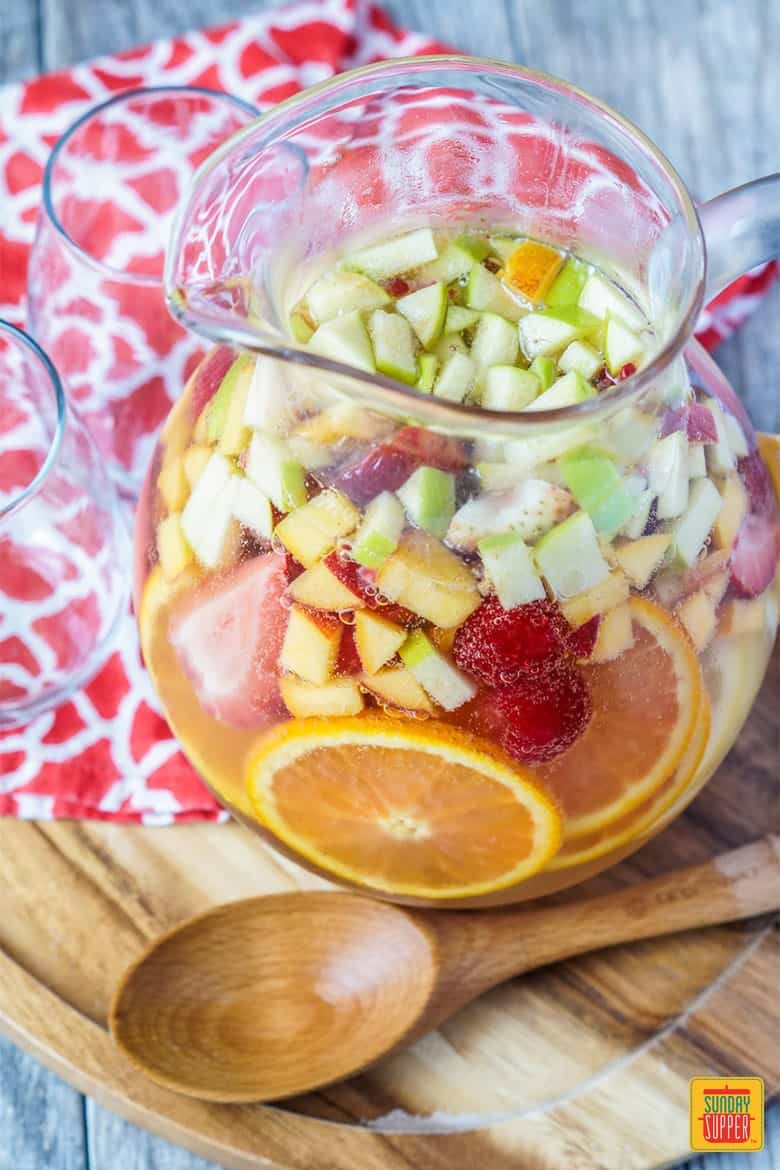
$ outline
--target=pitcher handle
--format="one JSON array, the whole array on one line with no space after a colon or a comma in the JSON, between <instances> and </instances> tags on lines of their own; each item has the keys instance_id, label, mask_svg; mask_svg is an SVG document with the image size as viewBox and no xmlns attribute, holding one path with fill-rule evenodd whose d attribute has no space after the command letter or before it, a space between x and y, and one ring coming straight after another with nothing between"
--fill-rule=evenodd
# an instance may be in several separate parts
<instances>
[{"instance_id":1,"label":"pitcher handle","mask_svg":"<svg viewBox=\"0 0 780 1170\"><path fill-rule=\"evenodd\" d=\"M706 243L707 257L707 272L705 288L705 304L746 271L780 255L780 172L753 181L719 195L699 207L698 211Z\"/></svg>"}]
</instances>

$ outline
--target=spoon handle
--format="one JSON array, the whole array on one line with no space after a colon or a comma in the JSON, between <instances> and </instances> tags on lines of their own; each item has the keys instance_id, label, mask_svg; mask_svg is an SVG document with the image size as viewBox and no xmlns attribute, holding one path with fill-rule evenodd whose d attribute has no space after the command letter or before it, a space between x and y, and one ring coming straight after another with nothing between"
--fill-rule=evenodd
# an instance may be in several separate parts
<instances>
[{"instance_id":1,"label":"spoon handle","mask_svg":"<svg viewBox=\"0 0 780 1170\"><path fill-rule=\"evenodd\" d=\"M428 927L434 929L442 958L442 971L452 972L449 988L464 1002L481 991L528 970L585 952L637 940L750 917L780 909L780 836L774 834L703 863L688 867L597 897L553 906L499 910L492 912L425 915Z\"/></svg>"}]
</instances>

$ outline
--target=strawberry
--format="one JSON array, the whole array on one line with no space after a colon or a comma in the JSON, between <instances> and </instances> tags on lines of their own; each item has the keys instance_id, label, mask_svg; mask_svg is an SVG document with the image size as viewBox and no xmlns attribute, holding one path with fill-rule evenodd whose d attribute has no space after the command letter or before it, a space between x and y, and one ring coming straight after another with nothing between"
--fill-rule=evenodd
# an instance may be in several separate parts
<instances>
[{"instance_id":1,"label":"strawberry","mask_svg":"<svg viewBox=\"0 0 780 1170\"><path fill-rule=\"evenodd\" d=\"M550 760L570 747L586 729L592 714L592 706L586 682L576 666L568 662L560 662L540 677L520 679L511 686L497 689L495 693L495 703L505 720L501 741L506 751L516 759L530 764Z\"/></svg>"},{"instance_id":2,"label":"strawberry","mask_svg":"<svg viewBox=\"0 0 780 1170\"><path fill-rule=\"evenodd\" d=\"M778 528L767 518L749 514L742 524L731 559L731 574L733 585L740 595L746 597L754 597L763 592L772 580L778 560Z\"/></svg>"},{"instance_id":3,"label":"strawberry","mask_svg":"<svg viewBox=\"0 0 780 1170\"><path fill-rule=\"evenodd\" d=\"M509 685L524 675L539 676L569 654L570 627L557 605L549 600L530 603L505 611L496 596L490 595L459 629L453 645L453 653L457 665L489 686Z\"/></svg>"},{"instance_id":4,"label":"strawberry","mask_svg":"<svg viewBox=\"0 0 780 1170\"><path fill-rule=\"evenodd\" d=\"M751 510L759 516L770 518L775 514L775 495L770 475L765 463L759 450L755 450L748 456L738 459L738 470L747 490L751 503Z\"/></svg>"},{"instance_id":5,"label":"strawberry","mask_svg":"<svg viewBox=\"0 0 780 1170\"><path fill-rule=\"evenodd\" d=\"M207 354L194 373L190 403L191 416L193 420L197 420L206 404L210 401L221 384L236 355L229 347L220 346L213 349Z\"/></svg>"},{"instance_id":6,"label":"strawberry","mask_svg":"<svg viewBox=\"0 0 780 1170\"><path fill-rule=\"evenodd\" d=\"M362 672L363 668L357 649L354 636L354 631L351 626L343 625L335 674L342 676L357 675Z\"/></svg>"},{"instance_id":7,"label":"strawberry","mask_svg":"<svg viewBox=\"0 0 780 1170\"><path fill-rule=\"evenodd\" d=\"M569 636L569 645L572 653L578 660L586 660L590 658L595 648L601 618L600 614L596 614L577 629L572 631Z\"/></svg>"},{"instance_id":8,"label":"strawberry","mask_svg":"<svg viewBox=\"0 0 780 1170\"><path fill-rule=\"evenodd\" d=\"M370 608L378 611L389 620L405 626L420 624L420 619L406 608L391 602L380 593L375 584L375 574L369 570L334 550L323 559L325 565L342 584L359 598Z\"/></svg>"},{"instance_id":9,"label":"strawberry","mask_svg":"<svg viewBox=\"0 0 780 1170\"><path fill-rule=\"evenodd\" d=\"M282 596L287 585L285 558L267 552L230 571L217 585L213 579L187 596L173 611L169 628L169 637L184 672L193 685L201 705L208 714L233 727L259 727L284 712L278 685L278 662L287 620L287 612L282 603Z\"/></svg>"}]
</instances>

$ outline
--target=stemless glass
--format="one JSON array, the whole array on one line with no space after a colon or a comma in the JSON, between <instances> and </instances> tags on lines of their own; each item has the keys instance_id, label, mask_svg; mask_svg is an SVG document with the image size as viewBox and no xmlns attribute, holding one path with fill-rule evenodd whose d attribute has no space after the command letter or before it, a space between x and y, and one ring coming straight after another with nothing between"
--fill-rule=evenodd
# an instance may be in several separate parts
<instances>
[{"instance_id":1,"label":"stemless glass","mask_svg":"<svg viewBox=\"0 0 780 1170\"><path fill-rule=\"evenodd\" d=\"M98 669L110 645L115 626L125 612L128 590L128 534L118 514L115 495L103 461L79 416L66 404L62 384L49 358L29 336L10 324L0 321L0 610L0 728L21 724L60 702Z\"/></svg>"},{"instance_id":2,"label":"stemless glass","mask_svg":"<svg viewBox=\"0 0 780 1170\"><path fill-rule=\"evenodd\" d=\"M172 311L220 347L207 359L170 415L151 465L136 528L136 583L146 661L181 745L224 804L302 863L380 896L473 906L518 900L573 885L636 849L691 801L734 743L764 676L777 628L778 519L770 475L741 402L692 335L702 302L742 271L780 252L780 175L761 180L696 210L679 176L643 133L596 100L553 78L496 62L444 57L371 65L298 95L241 132L202 168L177 218L165 275ZM481 324L488 312L517 346L532 305L511 298L496 274L506 236L534 237L583 259L601 272L597 305L576 282L556 318L589 329L594 346L629 309L653 326L639 366L625 358L601 389L548 409L492 410L418 389L414 338L404 368L376 344L392 298L436 285ZM462 732L485 766L497 757L547 791L562 814L561 845L530 878L491 868L522 854L523 833L506 829L507 807L467 788L454 744ZM482 536L527 540L518 574L531 567L537 609L507 618ZM395 527L374 528L385 542L358 553L374 500L394 494ZM339 275L354 301L332 309L333 282L319 282L320 310L303 294L348 255ZM577 719L577 735L534 755L535 733ZM467 326L436 360L478 359ZM622 500L626 524L598 515L606 498ZM558 647L553 665L536 660L548 635ZM382 648L363 615L385 617ZM559 501L565 519L538 501ZM545 350L554 369L563 351Z\"/></svg>"},{"instance_id":3,"label":"stemless glass","mask_svg":"<svg viewBox=\"0 0 780 1170\"><path fill-rule=\"evenodd\" d=\"M197 87L157 87L126 91L85 112L54 145L44 176L43 200L29 266L28 317L30 330L51 356L62 377L69 397L77 403L122 494L135 496L159 425L202 350L200 339L182 329L166 311L161 283L164 252L174 209L191 175L216 147L257 114L253 106L231 95Z\"/></svg>"}]
</instances>

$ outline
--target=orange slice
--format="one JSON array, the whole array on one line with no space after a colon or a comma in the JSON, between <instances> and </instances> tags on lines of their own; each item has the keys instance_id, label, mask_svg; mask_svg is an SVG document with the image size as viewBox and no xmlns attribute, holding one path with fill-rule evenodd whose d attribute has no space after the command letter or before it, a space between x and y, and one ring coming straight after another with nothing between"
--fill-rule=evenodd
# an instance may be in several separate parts
<instances>
[{"instance_id":1,"label":"orange slice","mask_svg":"<svg viewBox=\"0 0 780 1170\"><path fill-rule=\"evenodd\" d=\"M472 737L449 726L433 722L405 723L374 715L332 719L308 718L281 725L261 741L249 762L247 778L249 793L257 817L288 847L329 874L388 893L429 899L462 898L502 889L533 875L547 864L560 845L561 823L557 809L537 784L531 772L483 748Z\"/></svg>"},{"instance_id":2,"label":"orange slice","mask_svg":"<svg viewBox=\"0 0 780 1170\"><path fill-rule=\"evenodd\" d=\"M679 764L672 775L655 793L636 808L613 822L582 836L566 841L547 867L550 870L564 869L595 860L639 837L660 822L661 817L669 811L699 776L700 768L709 739L711 724L709 701L704 693L694 731Z\"/></svg>"},{"instance_id":3,"label":"orange slice","mask_svg":"<svg viewBox=\"0 0 780 1170\"><path fill-rule=\"evenodd\" d=\"M567 842L587 835L622 818L643 803L674 775L697 725L703 690L700 666L686 634L669 613L647 599L636 596L629 600L635 645L613 661L584 667L593 705L593 717L582 737L566 752L536 771L564 814L564 837Z\"/></svg>"}]
</instances>

